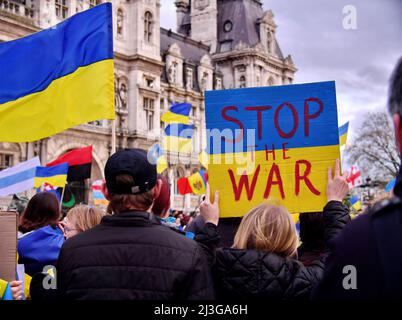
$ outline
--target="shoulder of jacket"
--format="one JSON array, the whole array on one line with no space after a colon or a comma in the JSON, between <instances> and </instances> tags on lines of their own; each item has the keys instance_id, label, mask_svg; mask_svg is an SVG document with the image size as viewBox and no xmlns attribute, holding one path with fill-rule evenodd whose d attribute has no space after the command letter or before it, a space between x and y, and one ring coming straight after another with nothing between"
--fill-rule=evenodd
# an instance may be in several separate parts
<instances>
[{"instance_id":1,"label":"shoulder of jacket","mask_svg":"<svg viewBox=\"0 0 402 320\"><path fill-rule=\"evenodd\" d=\"M374 216L382 215L391 211L394 209L401 208L402 210L402 200L398 197L394 197L392 198L383 200L378 202L370 209L369 213L370 213Z\"/></svg>"}]
</instances>

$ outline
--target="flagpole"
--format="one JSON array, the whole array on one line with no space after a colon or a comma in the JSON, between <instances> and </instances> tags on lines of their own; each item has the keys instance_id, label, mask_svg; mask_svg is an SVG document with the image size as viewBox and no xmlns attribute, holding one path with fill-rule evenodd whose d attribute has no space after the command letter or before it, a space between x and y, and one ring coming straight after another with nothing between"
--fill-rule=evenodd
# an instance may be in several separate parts
<instances>
[{"instance_id":1,"label":"flagpole","mask_svg":"<svg viewBox=\"0 0 402 320\"><path fill-rule=\"evenodd\" d=\"M62 192L60 202L60 212L62 209L62 205L63 201L64 193L66 187L66 183L65 186L62 188Z\"/></svg>"},{"instance_id":2,"label":"flagpole","mask_svg":"<svg viewBox=\"0 0 402 320\"><path fill-rule=\"evenodd\" d=\"M116 151L116 121L114 118L112 121L112 133L111 140L112 138L111 145L111 152L113 155Z\"/></svg>"}]
</instances>

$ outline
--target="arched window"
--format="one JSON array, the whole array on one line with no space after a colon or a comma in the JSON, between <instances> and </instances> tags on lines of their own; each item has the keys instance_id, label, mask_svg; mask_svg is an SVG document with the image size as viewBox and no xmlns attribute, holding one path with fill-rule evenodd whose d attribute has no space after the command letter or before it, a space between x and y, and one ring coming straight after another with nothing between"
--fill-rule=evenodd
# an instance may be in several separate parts
<instances>
[{"instance_id":1,"label":"arched window","mask_svg":"<svg viewBox=\"0 0 402 320\"><path fill-rule=\"evenodd\" d=\"M116 22L117 26L116 31L117 29L117 34L118 36L122 36L123 34L123 24L124 16L123 11L120 7L117 11L117 17Z\"/></svg>"},{"instance_id":2,"label":"arched window","mask_svg":"<svg viewBox=\"0 0 402 320\"><path fill-rule=\"evenodd\" d=\"M246 77L243 75L242 75L239 80L239 88L243 88L246 87Z\"/></svg>"},{"instance_id":3,"label":"arched window","mask_svg":"<svg viewBox=\"0 0 402 320\"><path fill-rule=\"evenodd\" d=\"M273 39L272 34L268 29L267 34L267 49L269 53L272 53L272 49Z\"/></svg>"},{"instance_id":4,"label":"arched window","mask_svg":"<svg viewBox=\"0 0 402 320\"><path fill-rule=\"evenodd\" d=\"M274 84L274 80L271 76L268 80L267 85L269 86L273 86Z\"/></svg>"},{"instance_id":5,"label":"arched window","mask_svg":"<svg viewBox=\"0 0 402 320\"><path fill-rule=\"evenodd\" d=\"M152 40L152 29L153 25L152 16L151 12L147 11L144 16L144 38L146 42L151 42Z\"/></svg>"}]
</instances>

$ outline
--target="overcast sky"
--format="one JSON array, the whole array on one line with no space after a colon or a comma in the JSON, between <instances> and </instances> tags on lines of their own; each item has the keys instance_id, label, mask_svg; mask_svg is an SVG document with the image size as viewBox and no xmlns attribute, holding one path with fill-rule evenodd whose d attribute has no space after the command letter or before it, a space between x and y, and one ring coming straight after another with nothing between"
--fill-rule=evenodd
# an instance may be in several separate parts
<instances>
[{"instance_id":1,"label":"overcast sky","mask_svg":"<svg viewBox=\"0 0 402 320\"><path fill-rule=\"evenodd\" d=\"M277 33L277 39L285 56L291 54L298 70L295 79L295 83L301 83L332 80L336 80L339 118L339 125L349 121L352 135L360 123L361 116L368 112L386 108L388 81L391 73L399 57L402 57L402 0L263 0L265 10L272 9L275 16L275 21L278 26ZM176 17L174 0L161 0L161 27L176 29ZM343 25L344 15L343 10L346 5L352 5L356 8L357 18L357 30L344 30Z\"/></svg>"}]
</instances>

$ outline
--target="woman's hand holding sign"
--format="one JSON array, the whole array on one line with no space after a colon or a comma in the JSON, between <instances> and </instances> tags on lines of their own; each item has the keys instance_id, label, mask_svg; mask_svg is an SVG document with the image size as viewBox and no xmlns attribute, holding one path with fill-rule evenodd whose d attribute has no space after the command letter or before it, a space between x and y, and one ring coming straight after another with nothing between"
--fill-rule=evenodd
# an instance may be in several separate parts
<instances>
[{"instance_id":1,"label":"woman's hand holding sign","mask_svg":"<svg viewBox=\"0 0 402 320\"><path fill-rule=\"evenodd\" d=\"M210 188L208 182L206 186L206 191L205 200L201 203L200 208L200 213L203 218L204 218L206 224L207 223L209 222L215 224L213 225L218 225L219 219L219 193L220 192L216 191L214 197L214 201L215 202L211 203L210 198Z\"/></svg>"},{"instance_id":2,"label":"woman's hand holding sign","mask_svg":"<svg viewBox=\"0 0 402 320\"><path fill-rule=\"evenodd\" d=\"M328 202L333 201L341 201L345 198L349 191L348 182L347 184L346 177L347 173L345 172L342 176L340 173L340 162L338 158L335 164L335 168L334 177L332 177L332 169L328 167L328 180L327 189L326 194L327 192L327 198Z\"/></svg>"}]
</instances>

